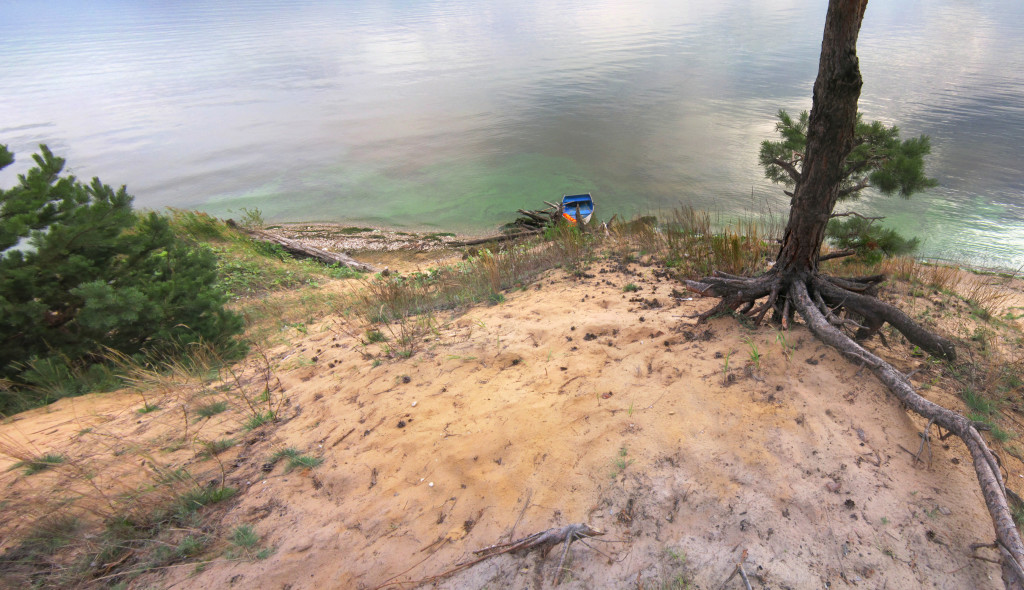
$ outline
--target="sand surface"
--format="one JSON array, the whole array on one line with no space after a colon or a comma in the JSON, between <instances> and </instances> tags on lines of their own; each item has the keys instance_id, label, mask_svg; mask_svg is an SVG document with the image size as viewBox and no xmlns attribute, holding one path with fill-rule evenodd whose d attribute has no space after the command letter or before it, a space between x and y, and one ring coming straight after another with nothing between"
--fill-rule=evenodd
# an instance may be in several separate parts
<instances>
[{"instance_id":1,"label":"sand surface","mask_svg":"<svg viewBox=\"0 0 1024 590\"><path fill-rule=\"evenodd\" d=\"M364 326L340 315L321 318L267 351L282 420L245 434L236 412L202 422L202 439L234 435L245 442L212 460L198 458L193 447L164 452L154 459L236 487L242 492L215 515L226 528L249 522L274 551L266 560L215 561L204 568L176 567L144 575L132 587L281 589L413 587L474 557L473 550L574 523L585 523L605 533L599 540L571 544L561 575L561 588L668 588L684 579L696 588L720 588L741 560L754 588L1000 588L999 566L971 557L970 544L992 542L993 532L967 452L956 439L933 443L930 466L916 465L907 449L918 450L923 421L911 417L872 376L845 361L798 325L785 334L771 327L748 328L727 317L696 327L688 316L711 307L713 300L694 299L651 267L597 263L582 280L555 271L496 305L473 308L459 316L440 316L413 356L372 362L388 343L367 343ZM0 435L42 451L99 453L96 439L81 432L106 433L106 449L181 435L182 413L196 404L195 391L170 386L157 401L161 410L140 416L138 394L114 393L67 399L0 426ZM553 585L562 546L545 556L538 551L501 555L422 586L445 588L545 588ZM950 407L963 408L956 396L945 390L926 360L875 343L871 344L920 384L935 382L923 394ZM287 472L266 458L286 446L324 459L318 468ZM7 500L25 500L29 478L3 474ZM1012 488L1024 480L1020 462L1006 463ZM144 471L145 465L121 462L121 478ZM242 370L248 382L258 386L257 372ZM743 588L738 576L726 587ZM622 292L629 282L641 290Z\"/></svg>"}]
</instances>

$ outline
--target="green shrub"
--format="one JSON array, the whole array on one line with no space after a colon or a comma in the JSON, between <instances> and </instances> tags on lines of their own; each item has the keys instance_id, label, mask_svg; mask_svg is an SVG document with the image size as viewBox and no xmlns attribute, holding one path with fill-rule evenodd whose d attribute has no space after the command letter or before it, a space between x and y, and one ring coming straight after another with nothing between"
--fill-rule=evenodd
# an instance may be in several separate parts
<instances>
[{"instance_id":1,"label":"green shrub","mask_svg":"<svg viewBox=\"0 0 1024 590\"><path fill-rule=\"evenodd\" d=\"M33 375L23 375L48 363L52 372L72 372L102 361L108 349L130 356L165 353L202 340L227 348L242 328L242 318L224 308L227 298L217 284L216 258L209 248L184 241L174 234L168 217L154 213L136 213L124 187L116 190L94 178L88 185L69 175L61 175L65 162L40 145L40 154L33 156L36 166L18 177L18 185L0 192L0 377L25 386ZM0 145L0 170L13 162L14 156ZM44 393L29 401L47 401ZM6 404L2 398L0 411L12 410Z\"/></svg>"},{"instance_id":2,"label":"green shrub","mask_svg":"<svg viewBox=\"0 0 1024 590\"><path fill-rule=\"evenodd\" d=\"M884 257L891 257L912 254L917 248L920 241L916 238L908 239L900 235L895 231L873 223L874 220L853 217L846 220L833 219L829 223L826 230L826 236L832 244L842 249L850 249L856 251L857 255L867 262L872 263L878 262Z\"/></svg>"},{"instance_id":3,"label":"green shrub","mask_svg":"<svg viewBox=\"0 0 1024 590\"><path fill-rule=\"evenodd\" d=\"M231 538L231 542L238 547L245 549L250 549L256 546L259 541L259 537L251 525L244 524L238 526L232 531Z\"/></svg>"}]
</instances>

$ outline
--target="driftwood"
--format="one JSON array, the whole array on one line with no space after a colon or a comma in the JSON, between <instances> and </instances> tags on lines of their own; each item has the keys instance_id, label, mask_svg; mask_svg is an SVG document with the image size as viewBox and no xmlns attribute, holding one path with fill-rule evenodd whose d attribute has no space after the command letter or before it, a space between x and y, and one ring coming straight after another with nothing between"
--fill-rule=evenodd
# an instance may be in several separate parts
<instances>
[{"instance_id":1,"label":"driftwood","mask_svg":"<svg viewBox=\"0 0 1024 590\"><path fill-rule=\"evenodd\" d=\"M519 217L505 227L518 229L518 231L500 235L461 241L449 242L449 245L457 247L472 246L509 241L542 233L544 229L560 221L562 217L562 209L560 205L544 201L549 206L544 209L517 209Z\"/></svg>"},{"instance_id":2,"label":"driftwood","mask_svg":"<svg viewBox=\"0 0 1024 590\"><path fill-rule=\"evenodd\" d=\"M362 272L377 272L381 270L373 265L359 262L349 256L339 253L331 252L304 244L295 240L285 238L263 230L240 228L256 240L277 244L290 253L295 256L314 259L329 265L335 264L353 269Z\"/></svg>"},{"instance_id":3,"label":"driftwood","mask_svg":"<svg viewBox=\"0 0 1024 590\"><path fill-rule=\"evenodd\" d=\"M520 238L539 234L542 230L538 230L526 231L474 239L470 240L449 242L449 245L456 247L473 246L491 243L495 243L513 240Z\"/></svg>"},{"instance_id":4,"label":"driftwood","mask_svg":"<svg viewBox=\"0 0 1024 590\"><path fill-rule=\"evenodd\" d=\"M538 211L518 209L517 212L533 221L543 225L551 222L554 217L549 213L542 211Z\"/></svg>"}]
</instances>

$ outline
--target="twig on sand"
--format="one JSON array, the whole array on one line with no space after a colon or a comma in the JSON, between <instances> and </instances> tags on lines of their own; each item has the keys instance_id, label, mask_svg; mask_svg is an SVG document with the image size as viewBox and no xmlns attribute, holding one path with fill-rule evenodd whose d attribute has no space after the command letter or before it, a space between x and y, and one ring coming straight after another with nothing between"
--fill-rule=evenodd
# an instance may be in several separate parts
<instances>
[{"instance_id":1,"label":"twig on sand","mask_svg":"<svg viewBox=\"0 0 1024 590\"><path fill-rule=\"evenodd\" d=\"M520 512L519 516L513 525L508 535L510 542L513 537L516 528L519 524L525 514L526 510L531 506L532 493L532 489L527 489L526 492L522 510Z\"/></svg>"},{"instance_id":2,"label":"twig on sand","mask_svg":"<svg viewBox=\"0 0 1024 590\"><path fill-rule=\"evenodd\" d=\"M930 440L930 430L935 421L931 418L924 430L920 435L922 440L918 451L914 458L918 462L925 463L925 461L921 458L925 450L927 450L928 458L927 465L930 469L932 460L932 454Z\"/></svg>"},{"instance_id":3,"label":"twig on sand","mask_svg":"<svg viewBox=\"0 0 1024 590\"><path fill-rule=\"evenodd\" d=\"M748 551L744 549L740 560L733 571L723 584L722 589L739 573L745 586L746 590L752 590L748 577L743 567L743 562L747 559Z\"/></svg>"},{"instance_id":4,"label":"twig on sand","mask_svg":"<svg viewBox=\"0 0 1024 590\"><path fill-rule=\"evenodd\" d=\"M390 586L417 586L422 584L435 582L455 573L468 568L489 558L506 553L527 552L536 549L540 549L544 557L556 544L565 543L560 561L553 580L554 586L559 584L562 568L570 546L572 542L586 538L604 535L604 532L594 529L583 523L577 523L558 528L554 528L530 535L514 542L497 544L483 548L473 552L480 557L458 564L454 567L437 575L415 581L393 581L389 580L374 590Z\"/></svg>"},{"instance_id":5,"label":"twig on sand","mask_svg":"<svg viewBox=\"0 0 1024 590\"><path fill-rule=\"evenodd\" d=\"M515 542L494 545L475 551L474 554L482 556L466 565L471 565L495 555L510 553L525 552L540 548L544 557L556 545L564 542L564 547L560 561L554 577L554 584L558 585L566 556L572 542L586 538L603 535L605 533L592 528L584 523L578 523L559 528L554 528L528 536Z\"/></svg>"}]
</instances>

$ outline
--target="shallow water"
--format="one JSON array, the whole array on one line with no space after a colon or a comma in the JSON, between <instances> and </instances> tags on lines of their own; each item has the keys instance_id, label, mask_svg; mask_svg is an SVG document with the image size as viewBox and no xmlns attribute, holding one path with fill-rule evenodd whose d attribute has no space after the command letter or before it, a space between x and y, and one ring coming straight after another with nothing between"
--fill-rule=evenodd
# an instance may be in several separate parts
<instances>
[{"instance_id":1,"label":"shallow water","mask_svg":"<svg viewBox=\"0 0 1024 590\"><path fill-rule=\"evenodd\" d=\"M824 16L823 2L692 1L448 2L329 2L325 0L146 3L141 2L0 2L0 141L18 152L20 164L0 174L0 185L8 187L41 141L68 159L75 174L127 186L141 207L195 207L228 216L256 206L271 220L339 220L481 231L511 219L517 207L533 207L567 192L593 191L600 217L656 211L687 204L729 215L787 211L780 189L764 180L756 159L759 141L771 137L775 111L809 109ZM1020 161L1024 140L1024 7L1018 0L895 0L870 4L858 47L865 83L860 106L868 118L898 124L906 135L928 133L934 145L929 170L941 186L907 201L870 195L856 206L924 239L924 255L1012 268L1024 265L1024 183Z\"/></svg>"}]
</instances>

